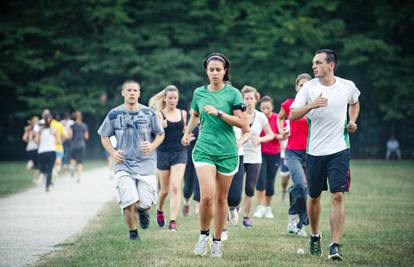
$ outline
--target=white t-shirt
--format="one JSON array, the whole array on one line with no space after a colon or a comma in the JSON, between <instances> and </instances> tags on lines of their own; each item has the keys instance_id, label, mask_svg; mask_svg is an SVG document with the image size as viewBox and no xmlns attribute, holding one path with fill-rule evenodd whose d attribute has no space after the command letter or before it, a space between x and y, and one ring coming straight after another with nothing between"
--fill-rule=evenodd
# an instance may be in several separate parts
<instances>
[{"instance_id":1,"label":"white t-shirt","mask_svg":"<svg viewBox=\"0 0 414 267\"><path fill-rule=\"evenodd\" d=\"M38 148L38 144L35 142L34 137L34 132L32 129L28 134L28 141L26 147L26 151L28 151L37 150Z\"/></svg>"},{"instance_id":2,"label":"white t-shirt","mask_svg":"<svg viewBox=\"0 0 414 267\"><path fill-rule=\"evenodd\" d=\"M336 83L329 87L321 85L318 78L313 79L303 85L302 89L298 92L295 99L290 108L299 108L311 102L322 93L322 96L328 99L328 106L324 107L313 109L306 115L309 127L307 153L314 156L320 156L333 154L346 149L350 147L349 142L349 136L346 129L347 119L347 112L348 104L353 104L357 103L360 92L352 81L340 78L335 76Z\"/></svg>"},{"instance_id":3,"label":"white t-shirt","mask_svg":"<svg viewBox=\"0 0 414 267\"><path fill-rule=\"evenodd\" d=\"M250 139L243 145L244 153L244 163L261 163L262 161L261 148L261 144L260 143L256 145L250 140L255 136L259 137L261 132L266 124L269 125L268 120L265 114L261 112L256 110L255 113L255 117L253 122L251 126L250 127L251 132Z\"/></svg>"},{"instance_id":4,"label":"white t-shirt","mask_svg":"<svg viewBox=\"0 0 414 267\"><path fill-rule=\"evenodd\" d=\"M240 128L233 126L233 128L235 135L236 140L239 140L242 135L242 130ZM239 147L238 152L238 156L243 156L244 154L244 152L243 145Z\"/></svg>"},{"instance_id":5,"label":"white t-shirt","mask_svg":"<svg viewBox=\"0 0 414 267\"><path fill-rule=\"evenodd\" d=\"M52 132L52 131L56 131L55 129L51 128L40 129L40 140L38 149L38 153L49 152L55 151L56 150L55 141L55 137Z\"/></svg>"},{"instance_id":6,"label":"white t-shirt","mask_svg":"<svg viewBox=\"0 0 414 267\"><path fill-rule=\"evenodd\" d=\"M71 131L71 127L75 122L71 119L63 119L65 120L61 120L60 122L65 128L66 133L70 133L68 132Z\"/></svg>"}]
</instances>

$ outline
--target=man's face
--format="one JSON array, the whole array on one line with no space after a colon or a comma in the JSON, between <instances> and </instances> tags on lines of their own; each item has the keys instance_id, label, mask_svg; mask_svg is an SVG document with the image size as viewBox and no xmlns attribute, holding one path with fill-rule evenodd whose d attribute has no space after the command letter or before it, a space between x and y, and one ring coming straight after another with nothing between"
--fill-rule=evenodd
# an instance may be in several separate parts
<instances>
[{"instance_id":1,"label":"man's face","mask_svg":"<svg viewBox=\"0 0 414 267\"><path fill-rule=\"evenodd\" d=\"M326 58L326 53L319 53L314 56L313 61L312 67L315 78L323 78L327 76L331 71L332 73L334 68L334 64L333 62L329 63L327 63Z\"/></svg>"},{"instance_id":2,"label":"man's face","mask_svg":"<svg viewBox=\"0 0 414 267\"><path fill-rule=\"evenodd\" d=\"M122 90L122 95L124 98L124 102L130 104L134 104L138 103L138 100L140 96L140 88L138 84L136 83L130 82L132 83L127 83L125 84L123 89Z\"/></svg>"}]
</instances>

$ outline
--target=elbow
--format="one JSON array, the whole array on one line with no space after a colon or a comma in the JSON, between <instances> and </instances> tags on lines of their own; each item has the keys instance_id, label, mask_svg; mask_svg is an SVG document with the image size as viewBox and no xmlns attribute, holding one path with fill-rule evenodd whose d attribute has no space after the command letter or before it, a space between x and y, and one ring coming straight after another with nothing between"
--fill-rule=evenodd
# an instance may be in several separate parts
<instances>
[{"instance_id":1,"label":"elbow","mask_svg":"<svg viewBox=\"0 0 414 267\"><path fill-rule=\"evenodd\" d=\"M294 115L297 115L293 112L291 112L289 116L289 120L292 121L294 121L298 119L298 117Z\"/></svg>"}]
</instances>

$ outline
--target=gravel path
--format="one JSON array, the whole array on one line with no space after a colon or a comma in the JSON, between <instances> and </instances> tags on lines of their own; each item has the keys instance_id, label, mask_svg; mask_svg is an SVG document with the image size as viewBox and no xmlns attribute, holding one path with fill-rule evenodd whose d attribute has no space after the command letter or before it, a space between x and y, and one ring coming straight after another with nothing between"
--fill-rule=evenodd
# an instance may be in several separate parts
<instances>
[{"instance_id":1,"label":"gravel path","mask_svg":"<svg viewBox=\"0 0 414 267\"><path fill-rule=\"evenodd\" d=\"M66 176L56 179L50 192L46 193L43 185L31 189L15 195L0 199L0 266L23 266L32 265L43 255L53 250L55 246L81 231L96 215L99 209L106 203L114 199L114 180L110 180L108 168L98 168L84 173L80 183L76 183L76 179Z\"/></svg>"}]
</instances>

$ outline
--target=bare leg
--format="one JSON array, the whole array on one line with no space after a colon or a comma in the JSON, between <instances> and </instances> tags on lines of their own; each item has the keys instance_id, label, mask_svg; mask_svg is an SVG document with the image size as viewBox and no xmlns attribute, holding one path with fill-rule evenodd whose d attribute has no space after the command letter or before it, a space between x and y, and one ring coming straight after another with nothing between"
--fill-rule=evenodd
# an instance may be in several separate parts
<instances>
[{"instance_id":1,"label":"bare leg","mask_svg":"<svg viewBox=\"0 0 414 267\"><path fill-rule=\"evenodd\" d=\"M319 197L315 198L308 197L307 206L308 214L310 222L312 234L316 234L315 235L319 233L319 222L321 210L320 199L321 201L321 194Z\"/></svg>"},{"instance_id":2,"label":"bare leg","mask_svg":"<svg viewBox=\"0 0 414 267\"><path fill-rule=\"evenodd\" d=\"M159 195L158 206L158 210L162 211L165 200L168 195L169 190L170 178L170 171L168 170L158 170L158 174L160 186Z\"/></svg>"},{"instance_id":3,"label":"bare leg","mask_svg":"<svg viewBox=\"0 0 414 267\"><path fill-rule=\"evenodd\" d=\"M200 230L208 230L210 227L210 223L213 216L213 200L215 188L216 172L216 167L211 165L201 166L196 168L197 176L199 180L200 192L199 217L200 223Z\"/></svg>"},{"instance_id":4,"label":"bare leg","mask_svg":"<svg viewBox=\"0 0 414 267\"><path fill-rule=\"evenodd\" d=\"M172 197L170 201L170 219L172 220L176 220L180 205L181 197L181 183L183 179L185 168L185 164L178 164L171 166L170 173L170 186L172 193Z\"/></svg>"},{"instance_id":5,"label":"bare leg","mask_svg":"<svg viewBox=\"0 0 414 267\"><path fill-rule=\"evenodd\" d=\"M233 176L227 176L217 173L216 184L215 193L216 191L214 206L215 213L214 220L215 229L214 230L214 238L220 239L221 237L222 231L226 223L226 219L228 214L228 207L227 198L232 179Z\"/></svg>"},{"instance_id":6,"label":"bare leg","mask_svg":"<svg viewBox=\"0 0 414 267\"><path fill-rule=\"evenodd\" d=\"M274 197L271 196L267 196L265 197L266 201L265 199L266 205L268 207L270 207L272 202L272 198Z\"/></svg>"},{"instance_id":7,"label":"bare leg","mask_svg":"<svg viewBox=\"0 0 414 267\"><path fill-rule=\"evenodd\" d=\"M244 216L246 217L250 217L251 210L253 201L253 197L245 196L244 201Z\"/></svg>"},{"instance_id":8,"label":"bare leg","mask_svg":"<svg viewBox=\"0 0 414 267\"><path fill-rule=\"evenodd\" d=\"M345 197L343 192L340 192L336 193L332 193L331 196L331 207L330 218L331 234L331 238L332 242L339 243L341 238L342 233L345 219Z\"/></svg>"},{"instance_id":9,"label":"bare leg","mask_svg":"<svg viewBox=\"0 0 414 267\"><path fill-rule=\"evenodd\" d=\"M257 200L258 205L263 205L264 207L265 201L265 193L264 189L263 191L256 190L256 194Z\"/></svg>"},{"instance_id":10,"label":"bare leg","mask_svg":"<svg viewBox=\"0 0 414 267\"><path fill-rule=\"evenodd\" d=\"M135 230L137 229L137 225L136 208L136 203L133 203L133 204L124 209L124 215L125 221L130 231L131 230Z\"/></svg>"}]
</instances>

